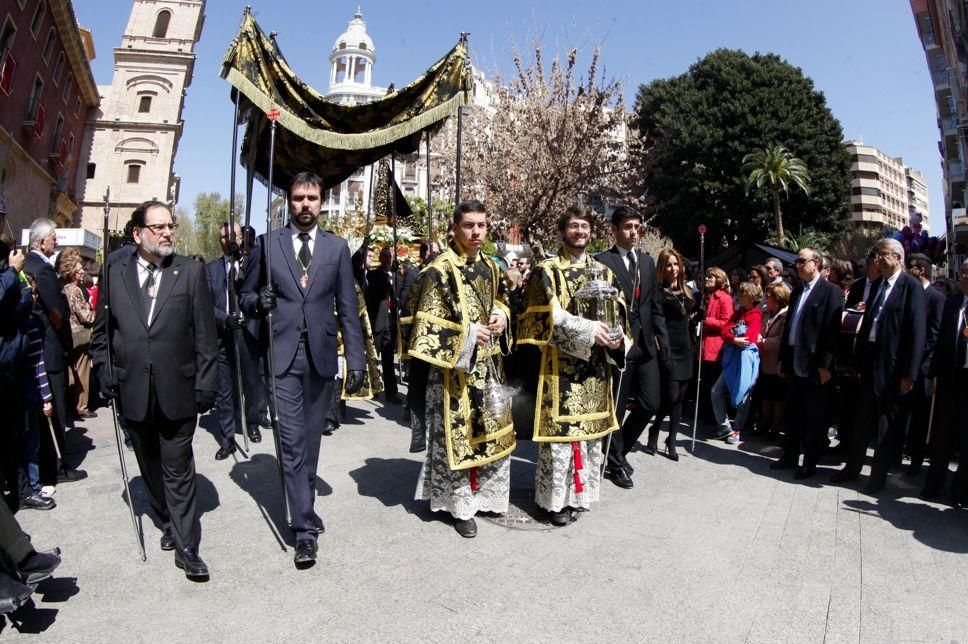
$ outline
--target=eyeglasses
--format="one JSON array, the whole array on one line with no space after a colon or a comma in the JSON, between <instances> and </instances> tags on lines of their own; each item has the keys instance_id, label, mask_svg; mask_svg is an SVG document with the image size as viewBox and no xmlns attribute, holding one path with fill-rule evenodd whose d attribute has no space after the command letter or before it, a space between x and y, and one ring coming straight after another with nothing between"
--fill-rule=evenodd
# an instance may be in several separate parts
<instances>
[{"instance_id":1,"label":"eyeglasses","mask_svg":"<svg viewBox=\"0 0 968 644\"><path fill-rule=\"evenodd\" d=\"M173 232L178 228L178 223L165 223L163 224L147 224L143 227L150 230L155 234L160 234L167 229Z\"/></svg>"},{"instance_id":2,"label":"eyeglasses","mask_svg":"<svg viewBox=\"0 0 968 644\"><path fill-rule=\"evenodd\" d=\"M799 257L794 261L798 265L803 265L810 261L818 261L814 258L805 258Z\"/></svg>"},{"instance_id":3,"label":"eyeglasses","mask_svg":"<svg viewBox=\"0 0 968 644\"><path fill-rule=\"evenodd\" d=\"M568 224L567 229L571 231L591 231L591 226L586 223L580 223L574 222Z\"/></svg>"}]
</instances>

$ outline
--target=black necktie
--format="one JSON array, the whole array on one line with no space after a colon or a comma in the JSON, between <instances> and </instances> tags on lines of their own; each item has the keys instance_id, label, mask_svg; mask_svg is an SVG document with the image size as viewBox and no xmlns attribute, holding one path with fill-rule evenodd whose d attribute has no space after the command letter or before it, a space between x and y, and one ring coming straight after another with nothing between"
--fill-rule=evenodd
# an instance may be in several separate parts
<instances>
[{"instance_id":1,"label":"black necktie","mask_svg":"<svg viewBox=\"0 0 968 644\"><path fill-rule=\"evenodd\" d=\"M142 292L145 310L146 319L150 320L151 307L154 299L155 281L155 277L154 272L156 268L155 264L150 263L145 266L148 274L142 286Z\"/></svg>"},{"instance_id":2,"label":"black necktie","mask_svg":"<svg viewBox=\"0 0 968 644\"><path fill-rule=\"evenodd\" d=\"M628 259L628 267L630 275L634 278L636 274L636 263L634 251L629 251L627 255Z\"/></svg>"},{"instance_id":3,"label":"black necktie","mask_svg":"<svg viewBox=\"0 0 968 644\"><path fill-rule=\"evenodd\" d=\"M308 268L311 262L312 254L309 245L310 235L305 232L301 232L297 235L301 243L298 255L300 262L304 271L308 270Z\"/></svg>"}]
</instances>

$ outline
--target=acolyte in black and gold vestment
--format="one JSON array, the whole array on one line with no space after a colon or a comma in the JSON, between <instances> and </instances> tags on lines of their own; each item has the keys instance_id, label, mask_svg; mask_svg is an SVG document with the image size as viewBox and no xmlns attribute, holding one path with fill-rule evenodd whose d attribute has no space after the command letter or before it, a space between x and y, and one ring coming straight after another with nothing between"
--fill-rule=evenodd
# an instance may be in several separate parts
<instances>
[{"instance_id":1,"label":"acolyte in black and gold vestment","mask_svg":"<svg viewBox=\"0 0 968 644\"><path fill-rule=\"evenodd\" d=\"M532 439L539 443L539 456L536 474L536 504L547 510L556 512L567 508L588 508L591 501L598 501L602 455L601 439L618 428L612 391L610 361L624 368L624 352L622 348L611 352L595 344L594 335L598 323L579 317L574 296L587 281L586 268L594 259L587 255L577 263L562 249L557 257L540 262L529 279L524 295L524 313L518 322L517 339L518 345L532 345L540 349L540 367L537 374L537 383L530 383L536 398ZM619 311L623 324L627 318L624 302L619 298ZM603 265L606 279L617 287L613 274Z\"/></svg>"},{"instance_id":2,"label":"acolyte in black and gold vestment","mask_svg":"<svg viewBox=\"0 0 968 644\"><path fill-rule=\"evenodd\" d=\"M452 244L421 272L412 292L413 314L401 318L401 342L408 358L423 361L430 366L425 413L429 444L417 488L416 499L429 499L432 511L446 510L458 519L469 519L478 511L503 512L507 511L510 477L509 456L516 445L510 413L499 419L491 418L484 408L485 379L490 368L502 379L501 347L509 347L510 327L490 351L475 345L477 329L488 324L491 315L498 314L509 322L509 310L499 270L492 260L480 254L472 259Z\"/></svg>"}]
</instances>

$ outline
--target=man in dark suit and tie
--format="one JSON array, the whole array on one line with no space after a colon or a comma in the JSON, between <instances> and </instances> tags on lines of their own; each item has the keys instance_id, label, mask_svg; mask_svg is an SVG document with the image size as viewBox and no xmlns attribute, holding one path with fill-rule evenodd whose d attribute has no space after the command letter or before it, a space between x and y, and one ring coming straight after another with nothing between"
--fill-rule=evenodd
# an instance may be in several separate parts
<instances>
[{"instance_id":1,"label":"man in dark suit and tie","mask_svg":"<svg viewBox=\"0 0 968 644\"><path fill-rule=\"evenodd\" d=\"M787 387L785 419L787 431L781 458L770 466L774 469L797 467L801 450L804 456L803 463L796 471L795 478L805 479L815 474L817 462L826 438L826 420L833 386L831 382L843 308L843 293L839 287L825 280L821 275L822 256L814 248L804 248L799 251L796 266L801 283L793 292L790 302L788 316L781 339L778 366L779 373L786 379Z\"/></svg>"},{"instance_id":2,"label":"man in dark suit and tie","mask_svg":"<svg viewBox=\"0 0 968 644\"><path fill-rule=\"evenodd\" d=\"M929 450L930 464L920 499L932 500L941 493L947 478L950 462L955 452L960 453L959 465L951 486L951 497L955 507L962 508L968 506L968 394L968 313L968 295L953 295L945 301L940 329L929 373L933 391L937 397ZM960 285L964 293L968 293L968 259L960 266Z\"/></svg>"},{"instance_id":3,"label":"man in dark suit and tie","mask_svg":"<svg viewBox=\"0 0 968 644\"><path fill-rule=\"evenodd\" d=\"M132 215L132 232L136 246L107 265L109 293L100 295L91 346L92 358L98 373L103 395L118 401L118 411L125 419L152 508L163 525L162 550L175 550L175 563L190 579L208 579L208 568L198 553L200 536L196 506L196 480L192 443L198 415L212 408L218 389L218 350L212 303L202 264L174 254L173 240L176 223L167 205L151 200L138 206ZM113 365L108 365L107 343L111 342ZM110 315L103 304L110 302Z\"/></svg>"},{"instance_id":4,"label":"man in dark suit and tie","mask_svg":"<svg viewBox=\"0 0 968 644\"><path fill-rule=\"evenodd\" d=\"M878 242L876 260L882 276L878 289L872 289L865 308L857 345L861 379L861 393L855 430L846 465L830 479L834 483L858 478L862 469L871 427L875 433L875 449L869 481L863 491L871 495L884 487L889 468L895 458L898 442L903 436L903 430L897 421L900 406L906 402L920 373L925 340L924 289L918 280L903 271L905 254L900 242L886 238Z\"/></svg>"},{"instance_id":5,"label":"man in dark suit and tie","mask_svg":"<svg viewBox=\"0 0 968 644\"><path fill-rule=\"evenodd\" d=\"M622 431L612 432L605 475L618 486L627 490L633 486L631 477L632 469L626 457L660 406L660 363L667 364L669 359L669 341L653 257L634 249L642 221L639 215L621 206L612 213L611 230L616 242L612 248L595 256L596 260L606 265L617 278L629 310L629 323L633 345L626 357L626 369L620 377L616 371L612 382L621 383L616 395L616 412ZM623 423L625 402L631 396L636 404Z\"/></svg>"},{"instance_id":6,"label":"man in dark suit and tie","mask_svg":"<svg viewBox=\"0 0 968 644\"><path fill-rule=\"evenodd\" d=\"M391 248L385 246L379 253L379 267L366 272L367 286L365 296L367 311L372 327L374 343L381 356L385 400L389 403L402 403L398 395L394 361L396 349L398 304L397 293L400 281L399 275L394 279L395 268L393 265Z\"/></svg>"},{"instance_id":7,"label":"man in dark suit and tie","mask_svg":"<svg viewBox=\"0 0 968 644\"><path fill-rule=\"evenodd\" d=\"M924 290L925 305L921 312L925 319L925 342L919 374L910 397L909 405L904 406L898 420L899 427L908 429L905 445L911 460L907 472L908 476L915 476L920 473L924 458L925 445L930 417L931 397L931 379L929 375L937 344L945 301L945 296L931 285L931 260L926 255L918 253L909 256L907 264L909 274L918 280Z\"/></svg>"},{"instance_id":8,"label":"man in dark suit and tie","mask_svg":"<svg viewBox=\"0 0 968 644\"><path fill-rule=\"evenodd\" d=\"M876 247L872 247L869 251L866 259L860 260L859 265L859 272L864 272L865 275L854 280L849 290L845 305L845 309L863 310L875 281L881 277L880 270L876 258Z\"/></svg>"},{"instance_id":9,"label":"man in dark suit and tie","mask_svg":"<svg viewBox=\"0 0 968 644\"><path fill-rule=\"evenodd\" d=\"M266 330L272 333L272 362L268 366L276 380L276 412L286 492L296 544L294 560L297 569L312 566L316 560L318 534L324 530L323 522L314 510L316 472L324 419L332 397L330 388L337 372L337 324L334 312L338 313L347 371L345 389L350 394L360 389L366 365L349 249L344 239L318 229L317 220L321 205L322 179L313 173L303 172L293 177L288 193L291 219L288 225L258 237L243 279L241 302L243 314L250 316L272 314ZM271 276L266 259L271 252Z\"/></svg>"},{"instance_id":10,"label":"man in dark suit and tie","mask_svg":"<svg viewBox=\"0 0 968 644\"><path fill-rule=\"evenodd\" d=\"M230 301L236 295L239 282L242 256L239 244L232 241L227 222L220 229L220 241L223 257L213 260L206 265L206 274L211 292L214 308L214 316L219 336L219 392L216 403L215 412L219 428L219 448L215 456L215 460L223 460L236 451L235 435L241 422L239 402L245 404L249 400L237 401L243 390L247 393L246 399L259 393L259 388L245 390L245 383L236 383L237 372L241 376L241 368L237 368L237 360L244 357L245 346L240 333L250 321L246 321L235 304ZM260 442L261 438L258 422L262 412L255 415L246 415L248 425L245 429L253 442ZM241 228L235 225L235 239L241 239ZM230 290L230 281L234 281L234 286Z\"/></svg>"},{"instance_id":11,"label":"man in dark suit and tie","mask_svg":"<svg viewBox=\"0 0 968 644\"><path fill-rule=\"evenodd\" d=\"M86 472L75 469L62 462L57 463L57 453L65 454L65 431L69 423L68 412L68 378L69 354L73 348L69 306L63 291L64 285L55 270L52 260L57 243L56 224L50 219L42 218L34 221L30 227L29 237L30 251L25 258L23 271L35 275L44 329L44 359L53 400L53 413L49 420L53 431L53 436L45 429L40 432L40 479L43 486L55 486L57 482L73 482L87 477Z\"/></svg>"}]
</instances>

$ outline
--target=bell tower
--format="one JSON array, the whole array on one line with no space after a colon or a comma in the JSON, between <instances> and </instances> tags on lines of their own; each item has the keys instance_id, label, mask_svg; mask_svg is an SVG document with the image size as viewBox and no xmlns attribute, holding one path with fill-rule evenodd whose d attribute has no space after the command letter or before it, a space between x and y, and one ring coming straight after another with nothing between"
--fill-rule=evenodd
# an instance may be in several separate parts
<instances>
[{"instance_id":1,"label":"bell tower","mask_svg":"<svg viewBox=\"0 0 968 644\"><path fill-rule=\"evenodd\" d=\"M81 152L83 162L79 168L77 192L81 200L82 226L100 228L105 190L110 186L112 209L111 228L121 229L136 206L145 200L154 199L174 205L178 200L180 179L173 173L173 163L184 125L182 115L186 93L192 79L196 57L194 48L201 35L204 19L205 0L134 0L129 20L119 47L114 49L115 68L111 85L98 87L102 106L88 116L88 133Z\"/></svg>"},{"instance_id":2,"label":"bell tower","mask_svg":"<svg viewBox=\"0 0 968 644\"><path fill-rule=\"evenodd\" d=\"M357 8L352 20L348 22L346 31L337 38L329 58L331 68L329 91L326 96L332 102L350 105L367 103L386 95L386 88L372 87L372 69L377 60L373 40L367 33L361 10Z\"/></svg>"}]
</instances>

